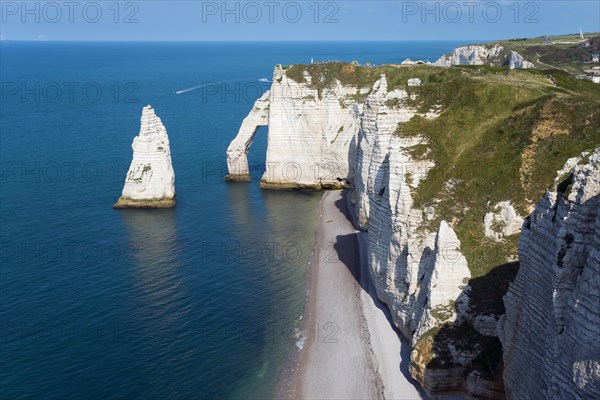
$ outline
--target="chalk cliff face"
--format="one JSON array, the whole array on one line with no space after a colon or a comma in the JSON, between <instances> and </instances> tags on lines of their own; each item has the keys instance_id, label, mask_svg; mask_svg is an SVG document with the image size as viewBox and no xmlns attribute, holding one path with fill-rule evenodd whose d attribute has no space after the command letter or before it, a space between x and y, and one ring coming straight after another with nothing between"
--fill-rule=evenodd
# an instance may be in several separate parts
<instances>
[{"instance_id":1,"label":"chalk cliff face","mask_svg":"<svg viewBox=\"0 0 600 400\"><path fill-rule=\"evenodd\" d=\"M437 66L449 67L455 65L495 65L504 47L495 43L494 45L473 45L463 46L455 48L451 54L443 56L433 64Z\"/></svg>"},{"instance_id":2,"label":"chalk cliff face","mask_svg":"<svg viewBox=\"0 0 600 400\"><path fill-rule=\"evenodd\" d=\"M357 88L344 86L338 83L319 92L312 84L310 74L304 74L305 82L297 82L289 78L281 66L277 66L274 72L272 88L257 101L252 111L244 121L238 135L228 148L227 157L229 172L227 179L236 180L249 180L246 154L251 144L257 127L267 125L269 130L266 163L266 170L261 180L261 186L265 188L289 189L294 188L314 189L346 187L353 174L350 167L354 165L354 153L359 125L360 105L355 102L352 97L361 91Z\"/></svg>"},{"instance_id":3,"label":"chalk cliff face","mask_svg":"<svg viewBox=\"0 0 600 400\"><path fill-rule=\"evenodd\" d=\"M155 113L151 106L145 106L142 111L140 132L134 139L132 146L133 152L133 158L126 177L122 195L114 206L116 208L169 208L175 205L174 173L171 161L169 139L165 128L160 119Z\"/></svg>"},{"instance_id":4,"label":"chalk cliff face","mask_svg":"<svg viewBox=\"0 0 600 400\"><path fill-rule=\"evenodd\" d=\"M411 375L429 391L467 390L474 396L486 398L501 398L504 390L492 379L481 379L477 373L471 371L471 365L481 352L479 345L495 339L485 338L478 342L484 335L474 330L471 348L457 344L454 353L447 350L456 344L449 338L436 338L443 323L473 327L478 317L483 331L495 337L496 317L490 314L491 322L470 311L470 288L468 284L471 276L467 261L461 252L461 244L450 224L443 220L432 230L423 227L436 216L434 209L415 208L412 193L435 165L429 158L416 159L410 154L419 146L427 145L427 141L421 136L398 136L393 134L397 126L419 114L404 102L410 97L399 89L388 93L386 80L383 76L375 85L364 106L357 152L355 186L354 193L359 222L362 228L368 230L368 268L379 298L388 305L395 324L414 349L411 355ZM430 113L425 117L436 118L437 113ZM401 99L390 103L390 98Z\"/></svg>"},{"instance_id":5,"label":"chalk cliff face","mask_svg":"<svg viewBox=\"0 0 600 400\"><path fill-rule=\"evenodd\" d=\"M359 107L351 98L359 89L342 85L337 82L332 87L324 88L322 93L312 87L311 75L305 74L303 83L299 83L289 78L282 68L275 68L271 95L268 144L266 160L267 168L261 182L262 187L273 188L304 187L309 188L331 188L345 186L350 176L350 166L354 161L350 148L355 144L359 124Z\"/></svg>"},{"instance_id":6,"label":"chalk cliff face","mask_svg":"<svg viewBox=\"0 0 600 400\"><path fill-rule=\"evenodd\" d=\"M464 283L470 276L466 262L458 250L460 245L451 227L443 220L437 232L428 232L418 229L423 223L423 210L413 208L411 193L434 165L430 160L416 161L409 155L412 148L427 143L420 137L400 137L392 135L399 124L407 121L417 114L414 110L399 103L397 107L388 106L390 99L407 99L407 94L401 90L388 92L386 78L382 77L374 86L373 92L366 100L359 138L355 195L359 224L369 231L369 267L378 295L391 308L393 318L406 338L415 339L435 325L436 319L430 312L440 307L448 307L453 315L453 307L449 304L460 296ZM450 258L445 256L455 256L450 263L446 263Z\"/></svg>"},{"instance_id":7,"label":"chalk cliff face","mask_svg":"<svg viewBox=\"0 0 600 400\"><path fill-rule=\"evenodd\" d=\"M508 65L510 69L522 69L535 68L534 64L530 62L525 60L522 55L515 51L511 50L509 54L508 61Z\"/></svg>"},{"instance_id":8,"label":"chalk cliff face","mask_svg":"<svg viewBox=\"0 0 600 400\"><path fill-rule=\"evenodd\" d=\"M501 321L499 330L504 352L506 392L509 399L585 399L600 398L600 149L570 161L555 182L554 189L547 192L524 225L519 244L520 271L505 296L506 314Z\"/></svg>"},{"instance_id":9,"label":"chalk cliff face","mask_svg":"<svg viewBox=\"0 0 600 400\"><path fill-rule=\"evenodd\" d=\"M405 105L408 95L404 89L397 89L388 93L386 76L382 76L374 85L372 92L366 100L361 121L361 128L359 134L356 165L356 177L355 188L358 194L357 199L357 209L360 226L366 229L371 207L370 196L377 194L388 185L384 180L386 171L381 168L382 164L389 165L390 146L394 132L399 124L407 121L417 114L417 111ZM413 142L413 146L422 143L418 139Z\"/></svg>"},{"instance_id":10,"label":"chalk cliff face","mask_svg":"<svg viewBox=\"0 0 600 400\"><path fill-rule=\"evenodd\" d=\"M439 58L433 65L444 67L448 67L456 65L478 65L499 66L508 65L510 69L520 69L535 68L534 64L524 59L522 55L517 52L512 50L506 56L505 48L497 43L492 45L473 45L463 46L455 48L451 54L445 55Z\"/></svg>"}]
</instances>

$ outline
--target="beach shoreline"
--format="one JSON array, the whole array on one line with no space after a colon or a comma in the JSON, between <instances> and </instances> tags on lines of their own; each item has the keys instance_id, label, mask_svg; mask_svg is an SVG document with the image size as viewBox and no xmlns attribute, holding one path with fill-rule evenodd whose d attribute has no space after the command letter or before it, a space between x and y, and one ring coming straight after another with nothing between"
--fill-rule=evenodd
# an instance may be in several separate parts
<instances>
[{"instance_id":1,"label":"beach shoreline","mask_svg":"<svg viewBox=\"0 0 600 400\"><path fill-rule=\"evenodd\" d=\"M307 273L303 285L303 289L305 293L305 300L300 320L300 337L295 339L293 344L290 345L290 351L284 362L277 379L274 396L275 399L293 399L295 376L305 345L307 337L307 319L306 317L309 313L309 302L313 286L312 277L312 273L317 251L319 247L319 230L320 216L314 222L315 235L311 253L306 262ZM324 193L320 200L318 206L320 210L323 199Z\"/></svg>"},{"instance_id":2,"label":"beach shoreline","mask_svg":"<svg viewBox=\"0 0 600 400\"><path fill-rule=\"evenodd\" d=\"M305 340L303 348L292 357L278 383L276 397L290 399L341 398L348 399L360 398L365 399L390 398L411 400L425 398L424 393L417 387L408 374L409 349L407 344L402 342L391 324L387 308L379 302L370 281L367 268L367 233L358 231L353 224L354 214L348 191L331 191L324 194L319 204L319 216L314 254L310 261L308 297L302 322L302 327Z\"/></svg>"}]
</instances>

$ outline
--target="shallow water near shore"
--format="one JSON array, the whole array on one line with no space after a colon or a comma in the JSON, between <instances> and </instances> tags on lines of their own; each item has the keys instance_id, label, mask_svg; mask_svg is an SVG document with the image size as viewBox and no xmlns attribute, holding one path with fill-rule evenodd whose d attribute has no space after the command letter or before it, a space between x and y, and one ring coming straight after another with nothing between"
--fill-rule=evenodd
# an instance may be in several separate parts
<instances>
[{"instance_id":1,"label":"shallow water near shore","mask_svg":"<svg viewBox=\"0 0 600 400\"><path fill-rule=\"evenodd\" d=\"M264 168L267 129L261 129L251 150L252 182L225 184L225 151L253 103L270 84L259 79L270 79L274 65L307 62L311 59L391 63L407 58L432 60L455 47L457 42L317 43L66 43L2 42L0 48L2 91L0 150L2 169L0 196L1 239L0 296L1 345L0 398L267 398L273 395L278 376L290 350L295 352L306 293L306 266L312 252L320 193L260 191L257 183ZM138 131L141 108L151 103L168 130L176 179L177 207L170 210L113 210L131 160L131 141Z\"/></svg>"}]
</instances>

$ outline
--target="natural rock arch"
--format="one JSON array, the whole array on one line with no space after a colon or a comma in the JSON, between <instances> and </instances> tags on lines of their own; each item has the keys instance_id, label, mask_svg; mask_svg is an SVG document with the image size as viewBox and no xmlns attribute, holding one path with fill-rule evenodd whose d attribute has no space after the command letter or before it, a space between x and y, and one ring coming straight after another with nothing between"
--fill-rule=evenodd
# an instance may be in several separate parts
<instances>
[{"instance_id":1,"label":"natural rock arch","mask_svg":"<svg viewBox=\"0 0 600 400\"><path fill-rule=\"evenodd\" d=\"M247 155L257 132L261 126L268 126L269 118L270 91L266 91L256 102L252 110L249 114L243 121L238 133L227 149L227 158L228 174L224 179L234 181L249 181L250 178Z\"/></svg>"}]
</instances>

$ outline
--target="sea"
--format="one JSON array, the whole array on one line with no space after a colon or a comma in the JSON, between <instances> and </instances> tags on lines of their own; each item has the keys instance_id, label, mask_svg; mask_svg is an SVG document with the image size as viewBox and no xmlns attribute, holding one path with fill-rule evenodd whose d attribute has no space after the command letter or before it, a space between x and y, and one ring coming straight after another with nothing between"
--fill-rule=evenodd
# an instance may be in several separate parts
<instances>
[{"instance_id":1,"label":"sea","mask_svg":"<svg viewBox=\"0 0 600 400\"><path fill-rule=\"evenodd\" d=\"M307 293L307 277L314 241L319 193L259 190L259 181L264 169L268 130L261 127L249 154L251 182L226 183L226 149L254 102L269 87L274 65L336 60L378 64L398 63L407 58L433 61L462 43L450 42L20 42L1 41L0 46L0 247L0 399L271 399L288 360L302 346L301 320ZM138 132L142 107L150 103L167 128L176 180L177 206L169 210L114 210L132 155L131 142Z\"/></svg>"}]
</instances>

